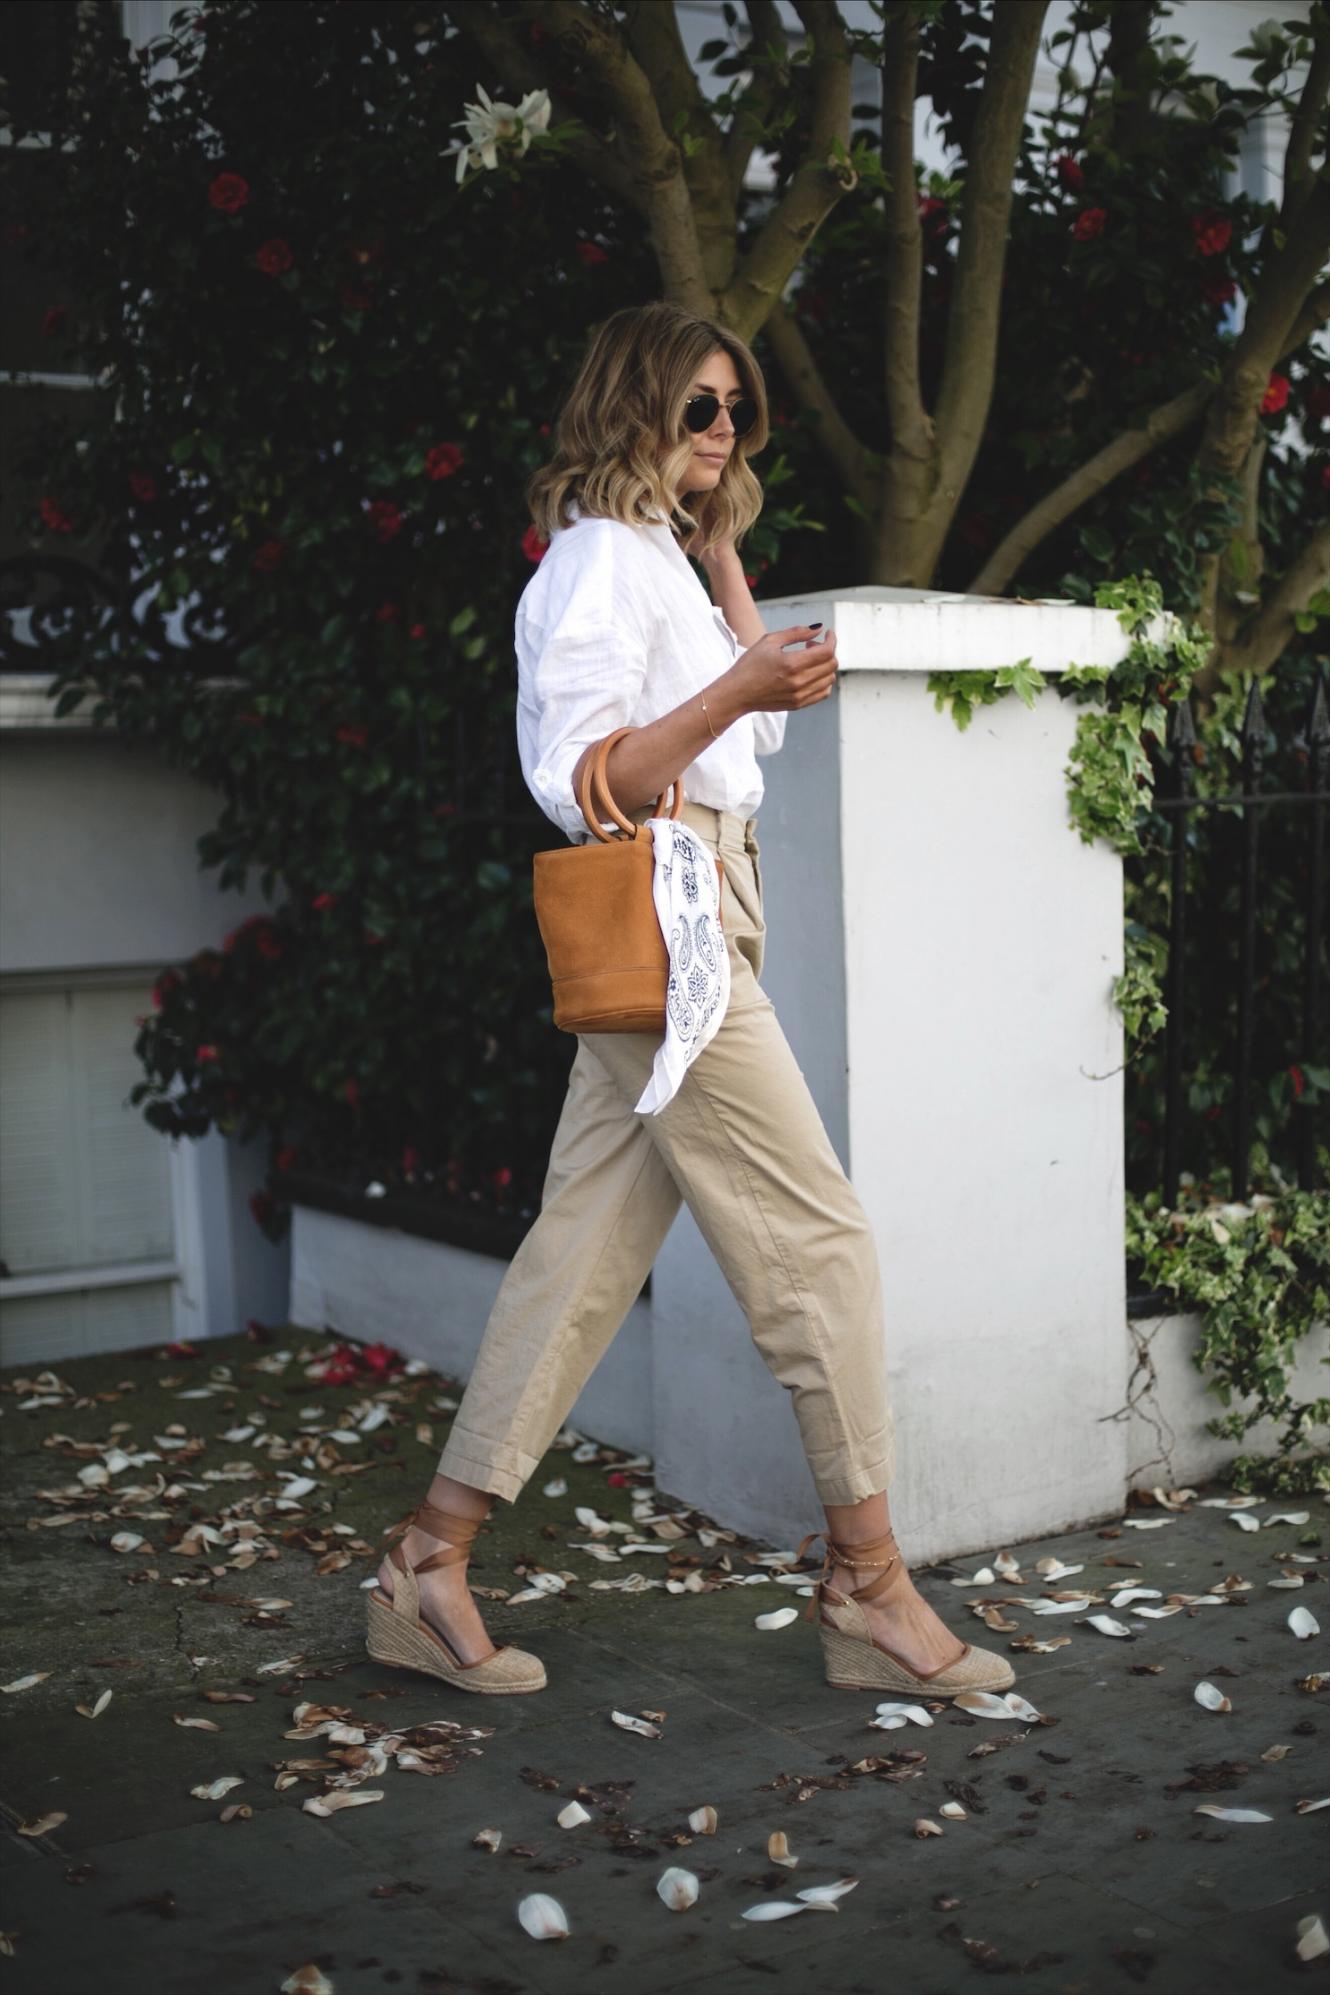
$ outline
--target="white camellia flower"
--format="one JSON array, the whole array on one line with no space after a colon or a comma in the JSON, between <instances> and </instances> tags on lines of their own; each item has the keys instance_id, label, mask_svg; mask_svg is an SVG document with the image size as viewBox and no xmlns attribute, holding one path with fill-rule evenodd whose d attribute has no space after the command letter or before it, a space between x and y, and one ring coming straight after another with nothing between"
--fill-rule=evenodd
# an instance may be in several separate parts
<instances>
[{"instance_id":1,"label":"white camellia flower","mask_svg":"<svg viewBox=\"0 0 1330 1995\"><path fill-rule=\"evenodd\" d=\"M547 130L551 111L550 94L544 90L529 91L517 106L492 100L482 85L477 84L478 103L465 103L465 118L456 122L465 126L468 138L457 146L456 180L462 181L469 164L493 170L498 164L498 147L501 142L517 140L520 154L527 152L532 134Z\"/></svg>"}]
</instances>

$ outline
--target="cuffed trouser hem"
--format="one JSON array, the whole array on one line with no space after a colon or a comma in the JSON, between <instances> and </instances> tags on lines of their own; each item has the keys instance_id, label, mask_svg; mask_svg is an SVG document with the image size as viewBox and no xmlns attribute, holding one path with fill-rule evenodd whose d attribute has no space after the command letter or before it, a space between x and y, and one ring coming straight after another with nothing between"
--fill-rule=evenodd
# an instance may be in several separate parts
<instances>
[{"instance_id":1,"label":"cuffed trouser hem","mask_svg":"<svg viewBox=\"0 0 1330 1995\"><path fill-rule=\"evenodd\" d=\"M459 1439L455 1426L441 1452L436 1472L495 1495L510 1503L515 1502L538 1463L537 1459L510 1448L488 1449L481 1437L465 1434Z\"/></svg>"}]
</instances>

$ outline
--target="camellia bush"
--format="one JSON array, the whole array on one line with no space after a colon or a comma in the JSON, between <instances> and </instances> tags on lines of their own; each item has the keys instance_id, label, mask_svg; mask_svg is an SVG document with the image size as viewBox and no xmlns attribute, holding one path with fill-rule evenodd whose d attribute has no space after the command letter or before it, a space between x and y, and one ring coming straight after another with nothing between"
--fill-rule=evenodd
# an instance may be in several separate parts
<instances>
[{"instance_id":1,"label":"camellia bush","mask_svg":"<svg viewBox=\"0 0 1330 1995\"><path fill-rule=\"evenodd\" d=\"M452 151L473 83L447 55L447 23L430 6L236 3L174 16L174 33L135 56L101 10L89 14L67 99L44 115L67 148L57 182L36 186L21 234L38 267L77 274L77 296L51 299L51 347L100 377L75 437L49 421L27 450L31 547L45 561L80 555L105 583L100 595L63 597L45 635L57 713L91 699L98 722L154 747L216 788L220 812L199 853L224 888L260 881L269 908L159 975L136 1045L147 1076L135 1092L154 1127L192 1137L212 1127L270 1141L273 1173L255 1211L274 1237L286 1223L289 1173L414 1182L503 1215L533 1211L574 1042L553 1030L546 965L530 904L531 853L561 839L521 784L514 746L513 607L542 552L521 497L592 323L626 300L653 295L653 269L629 237L602 231L600 206L556 160L521 181L499 173L461 194Z\"/></svg>"}]
</instances>

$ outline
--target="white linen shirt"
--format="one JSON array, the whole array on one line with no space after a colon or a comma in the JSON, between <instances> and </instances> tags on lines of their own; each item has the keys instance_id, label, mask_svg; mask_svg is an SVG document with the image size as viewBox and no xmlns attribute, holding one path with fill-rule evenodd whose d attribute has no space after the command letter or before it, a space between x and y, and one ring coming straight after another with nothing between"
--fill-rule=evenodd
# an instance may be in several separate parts
<instances>
[{"instance_id":1,"label":"white linen shirt","mask_svg":"<svg viewBox=\"0 0 1330 1995\"><path fill-rule=\"evenodd\" d=\"M516 607L515 644L518 670L517 735L523 774L537 803L574 844L592 837L572 789L572 772L585 747L619 726L644 726L694 697L724 672L744 648L690 564L666 519L639 526L578 513L572 525L557 530ZM786 711L746 714L731 724L682 771L685 798L749 818L756 814L765 790L756 757L778 751L784 741Z\"/></svg>"}]
</instances>

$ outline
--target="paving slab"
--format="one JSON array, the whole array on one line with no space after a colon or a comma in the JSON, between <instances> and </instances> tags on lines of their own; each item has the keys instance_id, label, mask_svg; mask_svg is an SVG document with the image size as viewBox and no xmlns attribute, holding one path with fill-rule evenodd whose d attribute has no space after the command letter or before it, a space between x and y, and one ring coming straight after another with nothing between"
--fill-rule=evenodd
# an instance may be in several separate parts
<instances>
[{"instance_id":1,"label":"paving slab","mask_svg":"<svg viewBox=\"0 0 1330 1995\"><path fill-rule=\"evenodd\" d=\"M48 1394L0 1374L0 1684L41 1677L0 1697L0 1806L7 1980L52 1995L274 1990L302 1963L317 1963L337 1993L396 1987L499 1995L795 1989L826 1995L945 1995L999 1972L1059 1995L1146 1988L1163 1995L1253 1990L1326 1977L1292 1955L1298 1918L1330 1915L1329 1809L1299 1815L1296 1803L1330 1793L1325 1634L1299 1641L1287 1617L1301 1603L1325 1626L1325 1499L1260 1503L1257 1517L1304 1510L1307 1520L1242 1531L1211 1484L1170 1513L1147 1507L1027 1545L989 1546L915 1577L954 1632L1010 1653L1035 1718L986 1718L933 1699L930 1725L875 1729L876 1696L827 1686L804 1595L771 1579L765 1547L687 1509L621 1452L562 1435L516 1505L496 1505L469 1570L491 1633L541 1654L549 1686L533 1696L487 1699L371 1663L363 1651L364 1588L391 1524L423 1493L460 1391L455 1381L397 1371L330 1388L314 1376L328 1341L284 1328L269 1345L237 1340L69 1362ZM369 1736L442 1721L475 1730L438 1776L389 1768L370 1783L384 1800L319 1819L303 1807L342 1766L333 1741L286 1738L301 1702L332 1705ZM1152 1621L1108 1604L1043 1616L1030 1603L1076 1587L1203 1595L1236 1575L1241 1589ZM835 1910L754 1923L744 1911L844 1877L858 1880ZM520 1901L549 1893L570 1920L567 1940L534 1941L517 1921ZM653 1529L632 1515L634 1492L673 1517L662 1553L623 1550ZM698 1903L673 1913L656 1890L670 1865L697 1875ZM605 1588L630 1574L704 1582L703 1592ZM1204 1803L1260 1809L1270 1821L1232 1825L1194 1811ZM659 1739L617 1727L613 1711L662 1713ZM543 1570L564 1586L527 1604L505 1602ZM1231 1712L1206 1711L1193 1693L1203 1679L1229 1696ZM189 1790L232 1773L242 1784L211 1802ZM801 1618L767 1633L754 1618L784 1604ZM556 1812L576 1796L592 1819L563 1830ZM778 1829L799 1861L786 1869L767 1853ZM715 1807L717 1834L690 1829L691 1810ZM1081 1572L1045 1580L1035 1562L1050 1556ZM1126 1640L1095 1629L1090 1612L1129 1626ZM293 1785L275 1785L284 1761L310 1761ZM622 1549L616 1564L593 1559L588 1541ZM502 1832L497 1853L474 1845L484 1827ZM1043 1655L1008 1646L1032 1639L1059 1642Z\"/></svg>"}]
</instances>

